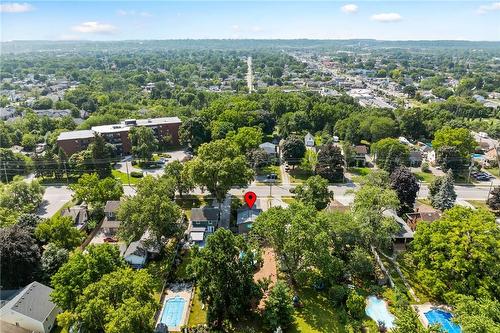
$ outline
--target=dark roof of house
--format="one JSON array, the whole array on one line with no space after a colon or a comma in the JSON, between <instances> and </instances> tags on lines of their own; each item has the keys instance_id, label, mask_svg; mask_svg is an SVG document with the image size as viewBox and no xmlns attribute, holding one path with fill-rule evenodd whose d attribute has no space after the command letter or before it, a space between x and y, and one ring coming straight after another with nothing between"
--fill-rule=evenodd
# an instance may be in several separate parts
<instances>
[{"instance_id":1,"label":"dark roof of house","mask_svg":"<svg viewBox=\"0 0 500 333\"><path fill-rule=\"evenodd\" d=\"M103 222L101 226L101 228L119 228L121 221L115 220L108 220L108 218L106 217Z\"/></svg>"},{"instance_id":2,"label":"dark roof of house","mask_svg":"<svg viewBox=\"0 0 500 333\"><path fill-rule=\"evenodd\" d=\"M203 207L201 208L195 208L191 209L191 221L215 221L219 219L219 210L218 208L208 207Z\"/></svg>"},{"instance_id":3,"label":"dark roof of house","mask_svg":"<svg viewBox=\"0 0 500 333\"><path fill-rule=\"evenodd\" d=\"M243 224L246 223L253 223L257 217L262 211L261 209L254 209L242 208L244 209L239 209L237 212L237 225Z\"/></svg>"},{"instance_id":4,"label":"dark roof of house","mask_svg":"<svg viewBox=\"0 0 500 333\"><path fill-rule=\"evenodd\" d=\"M104 210L105 214L107 212L117 212L120 204L120 201L116 200L117 201L107 201L105 206Z\"/></svg>"},{"instance_id":5,"label":"dark roof of house","mask_svg":"<svg viewBox=\"0 0 500 333\"><path fill-rule=\"evenodd\" d=\"M123 255L125 257L130 256L128 255L133 255L142 256L140 257L147 255L147 252L144 246L142 241L138 240L140 241L135 241L130 243Z\"/></svg>"},{"instance_id":6,"label":"dark roof of house","mask_svg":"<svg viewBox=\"0 0 500 333\"><path fill-rule=\"evenodd\" d=\"M14 311L15 311L35 320L43 323L56 306L50 299L50 294L52 293L53 289L40 283L35 281L27 286L15 297L5 305L7 307Z\"/></svg>"},{"instance_id":7,"label":"dark roof of house","mask_svg":"<svg viewBox=\"0 0 500 333\"><path fill-rule=\"evenodd\" d=\"M411 151L410 154L410 158L413 159L417 159L422 160L422 155L420 151Z\"/></svg>"},{"instance_id":8,"label":"dark roof of house","mask_svg":"<svg viewBox=\"0 0 500 333\"><path fill-rule=\"evenodd\" d=\"M87 207L83 205L79 206L69 207L61 211L61 215L64 216L70 216L77 226L83 227L86 223L88 219Z\"/></svg>"},{"instance_id":9,"label":"dark roof of house","mask_svg":"<svg viewBox=\"0 0 500 333\"><path fill-rule=\"evenodd\" d=\"M354 149L357 154L367 154L368 152L368 150L366 146L362 145L358 145L354 147Z\"/></svg>"},{"instance_id":10,"label":"dark roof of house","mask_svg":"<svg viewBox=\"0 0 500 333\"><path fill-rule=\"evenodd\" d=\"M406 215L410 218L415 218L418 220L420 220L428 222L432 222L440 218L441 217L441 213L437 211L432 212L428 211L430 212L419 212L409 213Z\"/></svg>"}]
</instances>

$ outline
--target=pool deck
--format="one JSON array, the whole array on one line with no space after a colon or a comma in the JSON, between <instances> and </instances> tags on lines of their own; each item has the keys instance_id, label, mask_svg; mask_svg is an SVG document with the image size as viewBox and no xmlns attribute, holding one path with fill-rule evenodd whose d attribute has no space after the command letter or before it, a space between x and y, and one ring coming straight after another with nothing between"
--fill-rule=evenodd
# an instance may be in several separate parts
<instances>
[{"instance_id":1,"label":"pool deck","mask_svg":"<svg viewBox=\"0 0 500 333\"><path fill-rule=\"evenodd\" d=\"M192 283L172 283L165 289L162 304L162 308L159 315L157 324L159 324L161 320L165 305L167 301L174 298L179 297L183 298L186 302L184 308L181 320L179 326L175 327L168 327L168 331L179 332L181 331L181 327L186 325L188 321L189 317L191 300L193 296L194 290Z\"/></svg>"},{"instance_id":2,"label":"pool deck","mask_svg":"<svg viewBox=\"0 0 500 333\"><path fill-rule=\"evenodd\" d=\"M417 313L420 320L424 327L428 327L429 325L428 319L425 315L426 312L433 310L443 310L449 312L451 312L451 310L448 306L442 305L433 304L429 302L426 303L413 305L413 307Z\"/></svg>"}]
</instances>

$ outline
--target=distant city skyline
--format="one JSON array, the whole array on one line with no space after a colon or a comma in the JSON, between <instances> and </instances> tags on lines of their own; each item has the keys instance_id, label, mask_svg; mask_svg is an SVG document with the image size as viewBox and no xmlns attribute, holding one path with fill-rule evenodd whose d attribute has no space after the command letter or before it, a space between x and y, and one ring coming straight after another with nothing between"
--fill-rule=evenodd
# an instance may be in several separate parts
<instances>
[{"instance_id":1,"label":"distant city skyline","mask_svg":"<svg viewBox=\"0 0 500 333\"><path fill-rule=\"evenodd\" d=\"M500 41L500 2L475 1L272 1L62 1L23 1L19 2L4 2L0 4L1 25L0 41L19 40L108 40L157 39L294 39L300 38L317 39L361 39L365 38L384 40L465 40Z\"/></svg>"}]
</instances>

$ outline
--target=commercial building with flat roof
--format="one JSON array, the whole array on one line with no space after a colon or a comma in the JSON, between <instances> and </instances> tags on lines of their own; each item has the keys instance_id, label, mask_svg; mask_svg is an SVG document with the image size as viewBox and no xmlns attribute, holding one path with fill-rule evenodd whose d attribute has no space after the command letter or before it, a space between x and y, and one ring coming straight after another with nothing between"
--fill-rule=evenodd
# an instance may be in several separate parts
<instances>
[{"instance_id":1,"label":"commercial building with flat roof","mask_svg":"<svg viewBox=\"0 0 500 333\"><path fill-rule=\"evenodd\" d=\"M92 141L95 135L99 135L115 147L118 154L123 155L129 154L132 148L129 133L132 128L138 126L145 126L151 128L159 141L163 141L168 136L170 145L179 145L179 128L182 122L178 117L161 117L163 118L139 119L131 119L125 120L118 124L95 126L89 130L65 132L60 134L57 140L58 145L69 156L87 148L88 144Z\"/></svg>"}]
</instances>

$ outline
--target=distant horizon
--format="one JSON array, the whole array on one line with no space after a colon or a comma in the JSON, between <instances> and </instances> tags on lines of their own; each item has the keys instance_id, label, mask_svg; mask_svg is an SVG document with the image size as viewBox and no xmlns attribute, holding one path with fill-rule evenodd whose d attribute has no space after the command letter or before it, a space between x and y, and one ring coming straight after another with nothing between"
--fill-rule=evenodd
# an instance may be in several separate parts
<instances>
[{"instance_id":1,"label":"distant horizon","mask_svg":"<svg viewBox=\"0 0 500 333\"><path fill-rule=\"evenodd\" d=\"M251 40L260 41L302 41L300 40L309 41L370 41L393 42L442 42L475 42L500 43L500 40L490 40L444 39L388 39L366 38L168 38L164 39L117 39L103 40L81 39L70 40L44 39L31 39L3 40L0 43L19 42L52 42L61 43L84 42L96 42L101 43L116 42L165 41L242 41L253 41Z\"/></svg>"}]
</instances>

